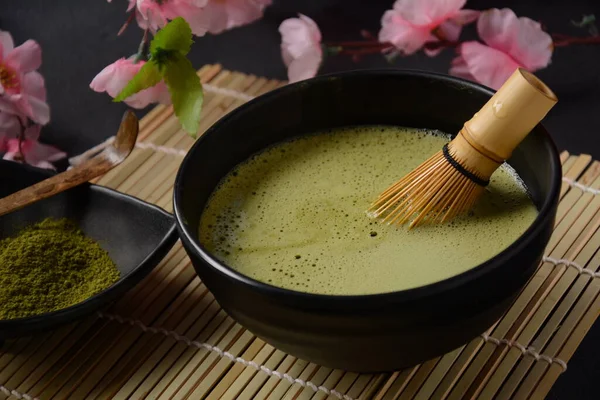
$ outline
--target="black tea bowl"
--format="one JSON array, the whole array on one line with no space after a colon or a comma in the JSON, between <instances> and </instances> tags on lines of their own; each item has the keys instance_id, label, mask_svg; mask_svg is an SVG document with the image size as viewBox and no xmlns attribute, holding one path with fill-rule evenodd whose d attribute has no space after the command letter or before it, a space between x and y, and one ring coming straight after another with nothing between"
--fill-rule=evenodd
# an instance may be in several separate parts
<instances>
[{"instance_id":1,"label":"black tea bowl","mask_svg":"<svg viewBox=\"0 0 600 400\"><path fill-rule=\"evenodd\" d=\"M455 349L483 333L500 318L535 272L551 235L555 217L561 180L561 166L557 150L546 130L538 124L517 148L508 162L518 172L528 188L539 214L527 231L501 253L470 270L445 280L408 290L370 295L341 296L309 294L280 288L254 280L237 272L210 254L198 241L199 220L209 197L220 181L232 168L255 153L275 143L319 130L349 125L384 124L441 130L455 134L494 93L485 87L449 76L415 71L382 70L349 72L315 78L283 87L259 97L238 108L213 125L194 145L181 164L175 183L174 208L180 236L198 274L226 312L257 336L281 350L303 359L329 367L359 372L389 371L417 364Z\"/></svg>"},{"instance_id":2,"label":"black tea bowl","mask_svg":"<svg viewBox=\"0 0 600 400\"><path fill-rule=\"evenodd\" d=\"M85 235L98 242L103 249L107 251L121 273L120 279L110 287L82 302L57 311L29 317L5 320L0 320L0 339L22 337L45 331L76 320L90 314L111 303L137 284L154 268L173 246L177 239L177 233L173 216L155 206L135 198L101 186L90 184L84 184L0 217L0 239L15 235L22 229L48 217L61 218L68 218L75 222ZM51 172L9 161L0 161L0 197L4 197L49 177Z\"/></svg>"}]
</instances>

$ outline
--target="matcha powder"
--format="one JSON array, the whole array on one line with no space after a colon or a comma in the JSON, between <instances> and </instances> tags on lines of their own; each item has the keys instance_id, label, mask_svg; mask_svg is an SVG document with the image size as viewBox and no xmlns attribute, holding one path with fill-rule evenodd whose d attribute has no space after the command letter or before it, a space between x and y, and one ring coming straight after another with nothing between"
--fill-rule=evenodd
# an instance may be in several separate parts
<instances>
[{"instance_id":1,"label":"matcha powder","mask_svg":"<svg viewBox=\"0 0 600 400\"><path fill-rule=\"evenodd\" d=\"M62 309L83 301L110 286L119 279L119 272L107 252L91 239L85 236L81 230L68 219L49 219L26 228L14 237L8 238L0 241L0 319L11 319L31 316Z\"/></svg>"}]
</instances>

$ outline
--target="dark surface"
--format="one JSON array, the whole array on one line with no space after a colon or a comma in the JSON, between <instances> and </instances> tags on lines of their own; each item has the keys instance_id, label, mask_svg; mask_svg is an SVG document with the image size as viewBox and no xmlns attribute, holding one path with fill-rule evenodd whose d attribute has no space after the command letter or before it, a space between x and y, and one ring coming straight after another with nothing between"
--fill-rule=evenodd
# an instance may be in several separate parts
<instances>
[{"instance_id":1,"label":"dark surface","mask_svg":"<svg viewBox=\"0 0 600 400\"><path fill-rule=\"evenodd\" d=\"M244 276L215 259L197 242L200 214L211 194L225 175L238 164L257 152L273 144L299 135L347 125L382 124L405 126L422 126L454 133L493 95L488 89L456 79L429 73L405 73L394 71L365 72L347 73L286 86L236 109L211 127L194 145L184 160L175 182L174 207L180 236L198 274L220 304L230 315L256 335L275 347L295 356L328 367L361 372L391 371L414 365L447 353L481 334L500 318L535 272L552 232L561 180L560 163L557 150L542 127L536 127L518 147L509 161L526 184L540 212L533 224L521 237L499 255L468 271L449 279L426 286L400 292L359 296L334 296L310 294L279 288ZM441 111L432 115L430 111L432 107ZM378 93L377 97L367 96L370 91ZM244 140L249 131L254 133L250 139Z\"/></svg>"},{"instance_id":2,"label":"dark surface","mask_svg":"<svg viewBox=\"0 0 600 400\"><path fill-rule=\"evenodd\" d=\"M0 238L12 236L25 227L49 217L60 218L68 218L74 221L86 235L96 241L107 251L121 273L121 278L109 288L82 302L65 309L37 316L18 319L0 321L0 338L19 337L35 332L53 328L91 313L113 301L137 284L161 261L177 240L177 236L173 217L157 207L118 192L99 186L85 184L1 217L0 218ZM48 172L9 161L0 161L0 198L44 179L48 176Z\"/></svg>"},{"instance_id":3,"label":"dark surface","mask_svg":"<svg viewBox=\"0 0 600 400\"><path fill-rule=\"evenodd\" d=\"M99 0L76 1L72 0L1 0L0 29L11 31L18 44L31 37L40 42L44 53L42 71L46 78L52 114L52 123L43 130L42 137L75 155L116 132L124 106L112 103L107 95L93 93L88 87L89 82L103 67L118 58L134 53L142 32L133 26L119 39L115 35L125 18L126 0L113 0L112 4ZM269 8L263 21L213 37L199 38L193 49L192 58L195 66L219 62L226 68L273 78L285 79L285 69L280 59L278 26L282 20L300 11L313 18L320 26L326 41L359 39L359 30L365 28L377 33L383 10L391 7L393 0L274 0L275 5ZM559 102L544 122L560 149L566 149L575 154L583 152L600 159L600 141L596 138L600 131L600 75L598 67L600 60L600 46L578 46L556 49L551 66L537 74L558 94ZM600 3L596 0L560 0L494 1L476 0L467 2L469 8L511 7L520 15L542 21L550 32L578 35L584 33L570 25L570 20L579 20L582 14L600 14ZM549 397L564 399L590 399L599 397L596 382L600 375L600 323L595 324L569 363L569 370L559 378ZM416 68L446 73L453 54L450 50L435 58L429 58L421 54L397 60L394 65L389 65L378 56L367 57L357 64L346 58L334 58L327 61L323 71L328 72L360 68L386 67L401 68ZM470 27L465 35L473 35Z\"/></svg>"}]
</instances>

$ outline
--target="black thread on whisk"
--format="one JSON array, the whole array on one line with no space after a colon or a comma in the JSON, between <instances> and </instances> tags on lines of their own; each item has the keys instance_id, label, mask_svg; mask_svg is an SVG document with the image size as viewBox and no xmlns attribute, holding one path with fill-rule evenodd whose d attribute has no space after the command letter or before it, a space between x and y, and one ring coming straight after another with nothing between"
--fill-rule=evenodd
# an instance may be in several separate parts
<instances>
[{"instance_id":1,"label":"black thread on whisk","mask_svg":"<svg viewBox=\"0 0 600 400\"><path fill-rule=\"evenodd\" d=\"M477 184L484 187L489 184L489 180L484 180L480 178L471 172L466 169L451 156L448 148L448 144L443 145L443 154L446 159L450 165L454 167L457 171L472 181Z\"/></svg>"}]
</instances>

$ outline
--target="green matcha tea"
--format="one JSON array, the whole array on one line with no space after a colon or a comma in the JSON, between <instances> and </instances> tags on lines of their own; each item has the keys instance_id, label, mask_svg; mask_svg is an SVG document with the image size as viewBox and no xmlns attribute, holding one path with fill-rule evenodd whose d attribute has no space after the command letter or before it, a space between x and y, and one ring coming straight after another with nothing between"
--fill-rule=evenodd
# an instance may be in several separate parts
<instances>
[{"instance_id":1,"label":"green matcha tea","mask_svg":"<svg viewBox=\"0 0 600 400\"><path fill-rule=\"evenodd\" d=\"M303 137L276 145L252 157L229 173L214 192L203 213L200 223L200 241L213 255L242 274L276 286L312 293L348 295L381 293L417 287L448 278L472 268L496 255L511 244L532 224L538 213L524 186L510 167L504 165L493 175L489 186L473 211L444 225L423 225L408 231L407 226L386 225L368 216L366 210L379 193L440 149L450 138L437 132L386 126L372 126L339 129Z\"/></svg>"}]
</instances>

